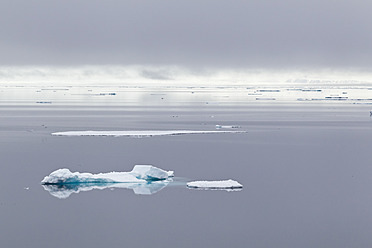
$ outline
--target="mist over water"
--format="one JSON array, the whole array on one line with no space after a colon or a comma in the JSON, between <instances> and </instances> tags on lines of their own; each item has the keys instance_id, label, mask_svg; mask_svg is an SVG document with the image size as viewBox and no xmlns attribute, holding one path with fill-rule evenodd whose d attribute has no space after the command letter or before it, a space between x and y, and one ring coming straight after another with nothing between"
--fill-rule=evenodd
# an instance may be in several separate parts
<instances>
[{"instance_id":1,"label":"mist over water","mask_svg":"<svg viewBox=\"0 0 372 248\"><path fill-rule=\"evenodd\" d=\"M195 70L186 67L170 66L141 66L111 66L43 67L39 66L11 67L0 67L0 101L6 104L16 105L20 104L87 105L116 105L120 106L155 105L160 106L204 104L240 105L258 101L262 102L273 101L280 103L285 103L303 101L324 101L328 102L343 101L356 104L368 104L371 98L372 83L370 71L354 70L270 70L266 69L228 70L205 69Z\"/></svg>"}]
</instances>

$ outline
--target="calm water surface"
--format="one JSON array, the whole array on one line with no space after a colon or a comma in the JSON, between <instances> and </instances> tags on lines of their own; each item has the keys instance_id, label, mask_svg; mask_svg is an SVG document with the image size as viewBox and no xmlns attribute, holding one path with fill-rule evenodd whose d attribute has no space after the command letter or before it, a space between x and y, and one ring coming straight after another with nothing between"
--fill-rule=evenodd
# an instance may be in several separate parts
<instances>
[{"instance_id":1,"label":"calm water surface","mask_svg":"<svg viewBox=\"0 0 372 248\"><path fill-rule=\"evenodd\" d=\"M215 104L120 105L90 104L2 104L0 108L0 237L0 247L228 247L369 247L372 243L372 155L372 123L368 105L346 104L301 103L279 104L275 102L219 105ZM168 186L151 195L137 195L131 189L98 190L76 193L65 199L56 198L40 185L40 181L51 172L60 168L68 168L73 171L87 172L130 171L135 164L151 164L167 170L173 170L181 183ZM215 130L215 125L238 125L248 133L237 134L182 135L144 138L108 137L65 137L51 136L51 132L78 130ZM217 180L231 178L244 185L243 191L235 192L187 189L183 183L190 180Z\"/></svg>"}]
</instances>

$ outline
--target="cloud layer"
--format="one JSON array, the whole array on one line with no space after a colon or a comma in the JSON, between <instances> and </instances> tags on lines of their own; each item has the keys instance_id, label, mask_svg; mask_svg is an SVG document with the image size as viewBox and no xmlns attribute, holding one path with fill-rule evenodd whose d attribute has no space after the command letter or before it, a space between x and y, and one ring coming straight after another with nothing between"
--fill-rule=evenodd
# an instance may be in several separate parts
<instances>
[{"instance_id":1,"label":"cloud layer","mask_svg":"<svg viewBox=\"0 0 372 248\"><path fill-rule=\"evenodd\" d=\"M292 67L372 67L372 14L372 1L325 0L303 1L294 0L274 1L222 1L210 0L168 1L164 0L154 1L123 1L107 0L53 1L41 0L31 1L3 0L0 12L0 24L2 35L0 42L0 65L53 65L114 64L129 65L136 64L159 65L178 65L190 67L268 67L273 68ZM150 77L158 76L150 73Z\"/></svg>"},{"instance_id":2,"label":"cloud layer","mask_svg":"<svg viewBox=\"0 0 372 248\"><path fill-rule=\"evenodd\" d=\"M327 69L319 70L306 70L262 69L200 69L194 70L186 67L174 66L118 66L102 65L100 66L7 66L0 66L0 80L1 86L13 86L15 85L40 87L40 85L51 86L90 86L94 85L99 86L151 86L155 87L168 86L182 87L193 86L245 86L270 85L274 86L285 85L305 85L340 86L344 85L357 86L371 86L372 71L368 70L331 70Z\"/></svg>"}]
</instances>

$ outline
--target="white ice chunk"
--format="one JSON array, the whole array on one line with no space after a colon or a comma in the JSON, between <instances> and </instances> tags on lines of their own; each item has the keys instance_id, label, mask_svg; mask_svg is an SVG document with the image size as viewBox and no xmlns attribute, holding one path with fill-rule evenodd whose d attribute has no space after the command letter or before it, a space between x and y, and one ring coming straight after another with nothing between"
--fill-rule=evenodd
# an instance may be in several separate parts
<instances>
[{"instance_id":1,"label":"white ice chunk","mask_svg":"<svg viewBox=\"0 0 372 248\"><path fill-rule=\"evenodd\" d=\"M166 171L159 168L155 167L151 165L135 165L133 169L130 173L136 177L137 178L145 179L146 180L160 180L165 179L171 176L173 176L173 171Z\"/></svg>"},{"instance_id":2,"label":"white ice chunk","mask_svg":"<svg viewBox=\"0 0 372 248\"><path fill-rule=\"evenodd\" d=\"M133 175L128 172L114 172L94 174L90 173L71 172L70 170L65 168L66 169L60 169L53 172L50 175L45 177L41 182L43 184L57 184L80 183L99 183L122 182L136 182L134 183L143 182L146 180L140 179Z\"/></svg>"},{"instance_id":3,"label":"white ice chunk","mask_svg":"<svg viewBox=\"0 0 372 248\"><path fill-rule=\"evenodd\" d=\"M232 189L241 188L244 186L242 185L236 181L229 179L230 180L214 181L198 181L188 182L187 185L188 187L193 188L199 188L218 189Z\"/></svg>"},{"instance_id":4,"label":"white ice chunk","mask_svg":"<svg viewBox=\"0 0 372 248\"><path fill-rule=\"evenodd\" d=\"M203 131L181 130L163 130L165 131L156 130L154 131L149 130L145 131L74 131L58 132L52 133L52 135L57 136L112 136L117 137L121 136L132 137L146 137L157 136L174 135L197 134L207 134L230 133L242 133L245 131Z\"/></svg>"},{"instance_id":5,"label":"white ice chunk","mask_svg":"<svg viewBox=\"0 0 372 248\"><path fill-rule=\"evenodd\" d=\"M69 169L60 169L53 172L48 176L47 176L40 182L43 184L67 184L90 183L119 183L123 182L128 183L143 183L149 180L162 180L166 179L170 176L174 176L172 171L168 172L150 165L140 165L133 168L132 172L114 172L94 174L90 173L71 172Z\"/></svg>"},{"instance_id":6,"label":"white ice chunk","mask_svg":"<svg viewBox=\"0 0 372 248\"><path fill-rule=\"evenodd\" d=\"M216 125L216 127L215 125L216 129L236 129L241 127L237 125Z\"/></svg>"}]
</instances>

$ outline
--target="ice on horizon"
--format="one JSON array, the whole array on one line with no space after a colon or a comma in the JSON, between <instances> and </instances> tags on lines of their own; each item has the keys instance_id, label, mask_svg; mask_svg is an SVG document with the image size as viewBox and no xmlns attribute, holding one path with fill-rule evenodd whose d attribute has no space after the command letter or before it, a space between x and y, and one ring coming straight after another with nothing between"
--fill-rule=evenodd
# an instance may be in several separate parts
<instances>
[{"instance_id":1,"label":"ice on horizon","mask_svg":"<svg viewBox=\"0 0 372 248\"><path fill-rule=\"evenodd\" d=\"M142 137L161 136L174 135L197 134L207 134L230 133L244 133L244 131L202 131L182 130L147 130L143 131L76 131L56 132L51 135L58 136L109 136L118 137L122 136L129 137Z\"/></svg>"},{"instance_id":2,"label":"ice on horizon","mask_svg":"<svg viewBox=\"0 0 372 248\"><path fill-rule=\"evenodd\" d=\"M236 125L215 125L215 128L218 129L237 129L241 127L237 125Z\"/></svg>"}]
</instances>

